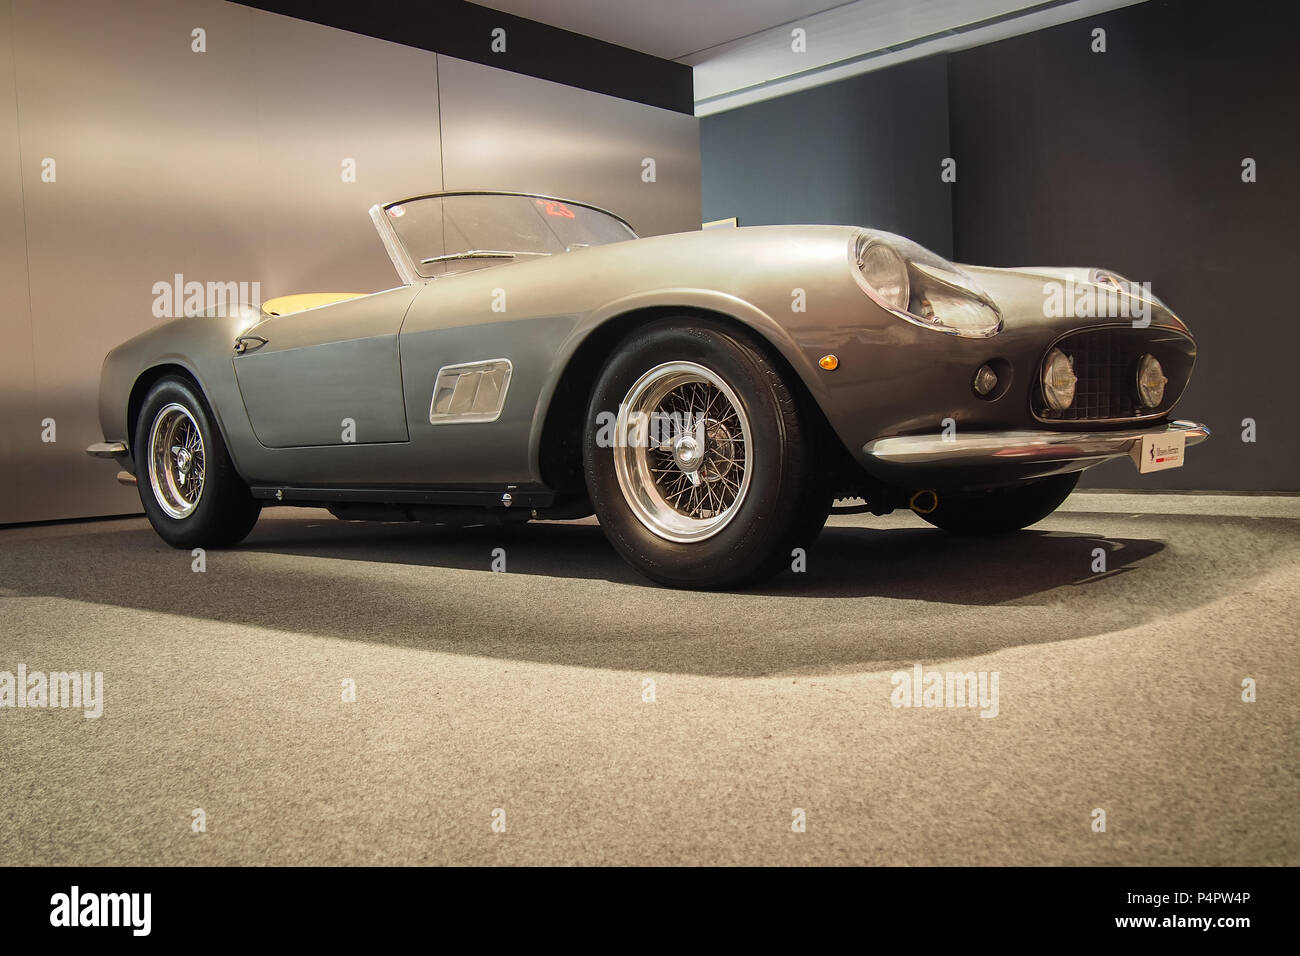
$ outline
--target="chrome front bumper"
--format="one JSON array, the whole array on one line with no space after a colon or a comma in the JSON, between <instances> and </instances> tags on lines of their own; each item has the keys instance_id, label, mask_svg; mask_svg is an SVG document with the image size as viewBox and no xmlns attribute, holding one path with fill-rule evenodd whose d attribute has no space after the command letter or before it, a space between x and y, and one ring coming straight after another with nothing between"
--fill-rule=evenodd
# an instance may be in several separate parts
<instances>
[{"instance_id":1,"label":"chrome front bumper","mask_svg":"<svg viewBox=\"0 0 1300 956\"><path fill-rule=\"evenodd\" d=\"M92 444L86 448L86 454L92 457L111 459L129 453L125 442L119 441L113 442L99 442Z\"/></svg>"},{"instance_id":2,"label":"chrome front bumper","mask_svg":"<svg viewBox=\"0 0 1300 956\"><path fill-rule=\"evenodd\" d=\"M96 442L86 448L86 454L96 458L120 460L129 455L129 450L125 442L121 441ZM115 475L118 483L125 485L136 485L137 481L135 475L128 471L122 470Z\"/></svg>"},{"instance_id":3,"label":"chrome front bumper","mask_svg":"<svg viewBox=\"0 0 1300 956\"><path fill-rule=\"evenodd\" d=\"M1110 459L1129 455L1145 436L1183 433L1187 446L1198 444L1210 436L1208 426L1187 421L1175 421L1153 427L1101 432L1027 431L957 433L950 436L935 434L877 439L862 446L866 455L883 464L906 467L970 467L1075 465L1086 468Z\"/></svg>"}]
</instances>

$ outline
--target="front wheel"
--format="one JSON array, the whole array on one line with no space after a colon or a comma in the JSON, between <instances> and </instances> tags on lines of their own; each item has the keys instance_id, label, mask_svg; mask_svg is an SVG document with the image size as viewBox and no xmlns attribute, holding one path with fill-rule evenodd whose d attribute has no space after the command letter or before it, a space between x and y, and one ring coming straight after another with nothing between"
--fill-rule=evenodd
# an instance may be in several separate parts
<instances>
[{"instance_id":1,"label":"front wheel","mask_svg":"<svg viewBox=\"0 0 1300 956\"><path fill-rule=\"evenodd\" d=\"M807 548L823 526L831 504L830 489L817 470L819 433L771 358L741 333L709 320L683 319L658 321L633 332L619 346L598 377L588 408L584 438L584 469L592 504L606 535L625 560L650 579L670 586L707 589L741 586L769 576L791 562L794 548Z\"/></svg>"},{"instance_id":2,"label":"front wheel","mask_svg":"<svg viewBox=\"0 0 1300 956\"><path fill-rule=\"evenodd\" d=\"M1033 480L1011 487L946 496L940 494L935 509L927 513L917 512L924 520L946 531L961 533L1002 533L1020 530L1041 520L1057 509L1074 489L1081 473L1077 472Z\"/></svg>"},{"instance_id":3,"label":"front wheel","mask_svg":"<svg viewBox=\"0 0 1300 956\"><path fill-rule=\"evenodd\" d=\"M234 468L223 441L197 389L186 379L168 376L154 385L144 400L135 429L134 450L138 490L146 515L161 538L172 546L180 548L231 546L241 540L250 532L262 509Z\"/></svg>"}]
</instances>

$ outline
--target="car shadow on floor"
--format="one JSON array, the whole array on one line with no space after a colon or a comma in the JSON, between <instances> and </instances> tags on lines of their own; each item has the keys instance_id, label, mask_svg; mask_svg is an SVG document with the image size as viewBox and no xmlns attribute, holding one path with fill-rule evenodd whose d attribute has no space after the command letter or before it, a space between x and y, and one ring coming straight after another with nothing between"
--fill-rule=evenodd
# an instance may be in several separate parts
<instances>
[{"instance_id":1,"label":"car shadow on floor","mask_svg":"<svg viewBox=\"0 0 1300 956\"><path fill-rule=\"evenodd\" d=\"M192 574L190 552L168 548L140 520L97 526L87 533L14 539L0 556L4 595L46 596L253 629L258 642L274 631L483 657L614 669L739 676L883 667L892 662L959 658L1013 646L1082 637L1115 629L1115 595L1139 593L1125 627L1162 612L1160 597L1170 589L1158 562L1141 575L1127 574L1163 548L1161 541L1036 530L997 538L964 538L922 528L829 527L809 551L807 572L784 574L760 587L734 594L676 591L651 584L623 563L594 523L542 523L524 527L450 529L291 517L264 520L238 549L206 552L206 573ZM74 611L56 605L33 618L41 630L83 626ZM1107 555L1108 574L1094 576L1090 566L1098 547ZM492 551L503 548L508 574L491 573ZM164 639L149 629L171 624L139 623L147 640Z\"/></svg>"},{"instance_id":2,"label":"car shadow on floor","mask_svg":"<svg viewBox=\"0 0 1300 956\"><path fill-rule=\"evenodd\" d=\"M1164 547L1158 540L1114 539L1085 534L1030 530L1008 535L980 536L950 535L931 528L871 528L832 526L824 530L806 556L806 570L785 572L762 584L732 593L804 598L879 597L984 606L1024 598L1065 585L1080 584L1100 577L1092 568L1099 547L1105 553L1106 575L1123 574ZM490 572L495 549L502 548L509 573L543 575L563 579L591 579L631 586L662 589L626 565L594 523L542 523L505 527L440 528L404 523L384 524L324 520L262 522L242 548L252 551Z\"/></svg>"}]
</instances>

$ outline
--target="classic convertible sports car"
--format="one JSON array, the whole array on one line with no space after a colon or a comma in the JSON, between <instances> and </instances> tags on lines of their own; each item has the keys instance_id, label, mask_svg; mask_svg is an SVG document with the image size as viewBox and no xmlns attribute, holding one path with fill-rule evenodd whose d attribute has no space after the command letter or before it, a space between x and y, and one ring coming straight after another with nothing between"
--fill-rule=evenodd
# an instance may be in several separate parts
<instances>
[{"instance_id":1,"label":"classic convertible sports car","mask_svg":"<svg viewBox=\"0 0 1300 956\"><path fill-rule=\"evenodd\" d=\"M909 506L933 525L954 532L1007 532L1036 523L1062 504L1085 468L1127 455L1144 471L1181 465L1184 448L1209 436L1205 426L1169 419L1192 371L1196 347L1185 325L1148 291L1097 269L998 269L954 265L900 236L864 228L817 225L753 227L638 238L623 218L581 202L514 193L450 192L374 206L371 216L402 285L368 295L333 293L283 297L253 309L174 319L110 351L102 370L100 414L106 440L87 452L119 460L160 537L177 547L233 545L248 535L265 503L324 506L340 518L460 524L596 516L616 551L649 578L673 586L715 588L740 586L778 571L817 536L836 500L864 501L838 510L882 513Z\"/></svg>"}]
</instances>

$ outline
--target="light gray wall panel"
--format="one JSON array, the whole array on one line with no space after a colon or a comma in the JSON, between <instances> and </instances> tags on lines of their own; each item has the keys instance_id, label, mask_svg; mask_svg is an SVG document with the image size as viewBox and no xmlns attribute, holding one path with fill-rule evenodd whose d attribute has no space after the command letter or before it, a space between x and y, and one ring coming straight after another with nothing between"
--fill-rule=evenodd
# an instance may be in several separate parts
<instances>
[{"instance_id":1,"label":"light gray wall panel","mask_svg":"<svg viewBox=\"0 0 1300 956\"><path fill-rule=\"evenodd\" d=\"M442 184L436 63L432 53L240 6L256 57L248 78L252 82L257 145L253 166L261 209L253 246L266 297L301 291L378 291L399 282L368 215L370 205L439 190ZM356 183L342 180L343 160L355 160Z\"/></svg>"},{"instance_id":2,"label":"light gray wall panel","mask_svg":"<svg viewBox=\"0 0 1300 956\"><path fill-rule=\"evenodd\" d=\"M161 321L153 315L154 284L178 274L202 282L260 282L262 298L296 291L375 291L398 282L366 213L371 203L440 187L435 55L222 2L16 0L14 22L35 356L35 426L25 419L15 461L34 460L36 467L20 468L2 520L30 520L138 511L135 492L114 484L112 464L88 459L82 449L99 438L97 387L102 356L117 343ZM58 444L41 446L39 420L47 415L58 420ZM57 162L57 182L40 182L40 159L49 155ZM192 52L191 30L206 29L207 52ZM357 183L342 181L342 159L356 159Z\"/></svg>"},{"instance_id":3,"label":"light gray wall panel","mask_svg":"<svg viewBox=\"0 0 1300 956\"><path fill-rule=\"evenodd\" d=\"M246 42L221 4L189 9L150 0L104 4L59 0L15 0L14 21L38 410L58 421L58 443L42 451L40 469L17 492L26 519L138 511L135 493L112 482L113 465L87 459L82 449L101 437L97 417L98 371L104 354L118 342L160 321L152 315L153 284L179 272L190 278L251 278L253 263L231 197L246 194L252 183L242 164L230 160L249 151L247 96L240 96L239 77L249 64ZM191 53L190 29L207 28L209 47L239 47L240 55L223 64L218 53ZM41 161L48 156L56 162L56 182L41 182Z\"/></svg>"},{"instance_id":4,"label":"light gray wall panel","mask_svg":"<svg viewBox=\"0 0 1300 956\"><path fill-rule=\"evenodd\" d=\"M611 209L628 219L642 236L692 230L700 227L700 167L698 119L688 116L440 55L438 59L443 130L443 157L446 189L493 189L538 192L589 202ZM656 161L656 183L642 182L642 160L648 156Z\"/></svg>"},{"instance_id":5,"label":"light gray wall panel","mask_svg":"<svg viewBox=\"0 0 1300 956\"><path fill-rule=\"evenodd\" d=\"M24 520L13 490L31 483L31 476L47 446L40 443L39 418L35 413L33 348L28 295L26 242L24 228L17 109L14 82L11 12L8 0L0 0L0 344L0 456L0 522Z\"/></svg>"},{"instance_id":6,"label":"light gray wall panel","mask_svg":"<svg viewBox=\"0 0 1300 956\"><path fill-rule=\"evenodd\" d=\"M0 0L0 325L7 347L0 350L0 474L4 475L0 523L137 512L136 492L114 484L112 463L88 459L82 450L100 436L97 406L100 363L110 348L161 321L153 313L154 285L178 274L193 281L260 283L261 299L299 291L372 291L393 286L397 279L366 214L371 204L461 185L573 195L615 209L646 234L699 228L698 121L690 117L505 72L219 0ZM440 117L439 70L451 77L450 114ZM641 159L656 158L658 183L641 183ZM57 443L40 442L40 420L57 419ZM49 156L57 163L57 181L41 182L41 160ZM456 172L444 181L440 127ZM206 53L192 51L192 30L206 30ZM356 160L356 183L341 177L343 160Z\"/></svg>"}]
</instances>

